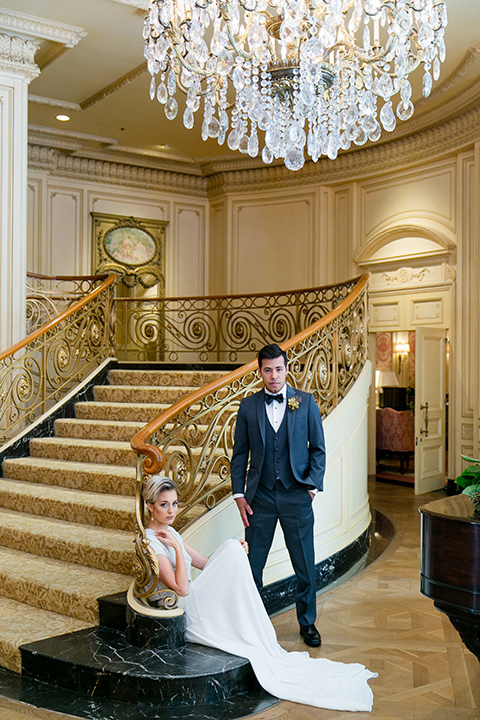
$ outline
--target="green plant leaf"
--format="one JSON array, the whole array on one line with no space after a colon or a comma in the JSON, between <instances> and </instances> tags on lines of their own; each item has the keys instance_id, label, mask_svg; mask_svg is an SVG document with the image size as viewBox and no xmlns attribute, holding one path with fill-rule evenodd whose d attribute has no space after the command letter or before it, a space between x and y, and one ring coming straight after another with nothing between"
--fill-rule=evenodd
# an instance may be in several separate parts
<instances>
[{"instance_id":1,"label":"green plant leaf","mask_svg":"<svg viewBox=\"0 0 480 720\"><path fill-rule=\"evenodd\" d=\"M461 455L461 458L467 462L480 463L480 460L474 459L469 457L465 455Z\"/></svg>"},{"instance_id":2,"label":"green plant leaf","mask_svg":"<svg viewBox=\"0 0 480 720\"><path fill-rule=\"evenodd\" d=\"M469 497L473 495L480 494L480 483L470 485L463 490L463 494L467 495Z\"/></svg>"},{"instance_id":3,"label":"green plant leaf","mask_svg":"<svg viewBox=\"0 0 480 720\"><path fill-rule=\"evenodd\" d=\"M459 486L464 488L469 486L480 482L480 465L474 465L467 468L457 477L456 482Z\"/></svg>"}]
</instances>

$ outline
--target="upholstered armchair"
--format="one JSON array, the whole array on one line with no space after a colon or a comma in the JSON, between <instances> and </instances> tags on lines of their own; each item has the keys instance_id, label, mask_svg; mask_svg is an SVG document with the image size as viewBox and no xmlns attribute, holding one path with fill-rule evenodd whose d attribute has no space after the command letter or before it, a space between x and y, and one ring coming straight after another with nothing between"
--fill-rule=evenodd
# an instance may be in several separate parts
<instances>
[{"instance_id":1,"label":"upholstered armchair","mask_svg":"<svg viewBox=\"0 0 480 720\"><path fill-rule=\"evenodd\" d=\"M381 451L395 453L399 455L401 470L403 475L405 460L408 466L409 458L414 452L414 441L413 418L409 410L401 411L397 411L389 407L376 409L376 446L377 452Z\"/></svg>"}]
</instances>

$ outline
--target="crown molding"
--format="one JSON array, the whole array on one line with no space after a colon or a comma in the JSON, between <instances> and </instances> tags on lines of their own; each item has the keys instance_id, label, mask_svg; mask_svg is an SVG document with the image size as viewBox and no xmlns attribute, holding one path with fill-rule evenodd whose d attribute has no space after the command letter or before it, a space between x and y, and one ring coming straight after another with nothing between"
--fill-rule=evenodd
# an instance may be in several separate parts
<instances>
[{"instance_id":1,"label":"crown molding","mask_svg":"<svg viewBox=\"0 0 480 720\"><path fill-rule=\"evenodd\" d=\"M90 157L63 153L53 148L42 145L29 144L28 153L28 161L30 169L49 173L57 177L65 177L84 181L104 183L111 185L116 185L205 197L207 193L207 183L206 179L198 175L181 172L124 163Z\"/></svg>"},{"instance_id":2,"label":"crown molding","mask_svg":"<svg viewBox=\"0 0 480 720\"><path fill-rule=\"evenodd\" d=\"M316 163L308 162L299 172L291 172L283 165L233 170L217 171L208 176L209 197L234 192L250 192L260 186L262 190L286 187L293 187L314 184L333 184L378 175L388 171L409 167L444 157L472 147L480 138L480 107L475 107L454 119L400 139L361 149L351 150L339 156L334 160L323 158Z\"/></svg>"},{"instance_id":3,"label":"crown molding","mask_svg":"<svg viewBox=\"0 0 480 720\"><path fill-rule=\"evenodd\" d=\"M0 30L39 40L50 40L61 44L69 48L75 47L81 39L87 35L87 32L82 28L48 20L0 8Z\"/></svg>"},{"instance_id":4,"label":"crown molding","mask_svg":"<svg viewBox=\"0 0 480 720\"><path fill-rule=\"evenodd\" d=\"M204 196L206 192L212 198L230 193L297 187L315 184L330 185L370 177L440 159L471 148L480 140L480 105L446 122L397 140L344 153L334 161L324 158L315 163L308 162L302 170L294 173L286 169L284 165L252 167L249 158L236 158L234 170L231 163L219 163L227 168L219 172L217 164L203 165L164 158L145 157L127 148L106 147L112 139L31 127L29 161L32 168L44 169L61 176L154 189L161 189Z\"/></svg>"}]
</instances>

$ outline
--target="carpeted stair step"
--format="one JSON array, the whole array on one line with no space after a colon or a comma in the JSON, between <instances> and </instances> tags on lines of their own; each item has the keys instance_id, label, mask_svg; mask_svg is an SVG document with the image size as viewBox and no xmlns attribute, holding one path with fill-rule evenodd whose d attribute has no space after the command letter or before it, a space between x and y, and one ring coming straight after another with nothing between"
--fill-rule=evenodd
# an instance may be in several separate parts
<instances>
[{"instance_id":1,"label":"carpeted stair step","mask_svg":"<svg viewBox=\"0 0 480 720\"><path fill-rule=\"evenodd\" d=\"M125 575L114 573L34 555L5 547L0 547L0 584L2 596L45 610L70 616L93 625L98 624L98 607L97 598L106 595L126 591L131 583L131 578Z\"/></svg>"},{"instance_id":2,"label":"carpeted stair step","mask_svg":"<svg viewBox=\"0 0 480 720\"><path fill-rule=\"evenodd\" d=\"M88 463L80 463L40 458L24 457L26 458L10 458L3 461L3 473L6 478L29 481L49 485L53 485L93 492L134 496L136 472L134 467Z\"/></svg>"},{"instance_id":3,"label":"carpeted stair step","mask_svg":"<svg viewBox=\"0 0 480 720\"><path fill-rule=\"evenodd\" d=\"M30 456L78 462L119 465L136 467L136 455L133 451L129 442L108 440L78 439L49 437L32 439L29 444Z\"/></svg>"},{"instance_id":4,"label":"carpeted stair step","mask_svg":"<svg viewBox=\"0 0 480 720\"><path fill-rule=\"evenodd\" d=\"M59 419L55 421L55 437L81 438L92 440L107 440L129 442L144 426L143 422L118 421L98 420L83 420L75 418Z\"/></svg>"},{"instance_id":5,"label":"carpeted stair step","mask_svg":"<svg viewBox=\"0 0 480 720\"><path fill-rule=\"evenodd\" d=\"M93 401L91 402L78 402L75 406L75 417L81 419L100 420L140 422L143 426L154 419L171 405L166 404L130 403L99 402Z\"/></svg>"},{"instance_id":6,"label":"carpeted stair step","mask_svg":"<svg viewBox=\"0 0 480 720\"><path fill-rule=\"evenodd\" d=\"M207 384L224 376L228 371L203 371L199 370L185 371L143 370L114 369L109 371L109 381L111 385L131 385L138 386L143 385L164 386L168 386L172 387L181 386L202 387Z\"/></svg>"},{"instance_id":7,"label":"carpeted stair step","mask_svg":"<svg viewBox=\"0 0 480 720\"><path fill-rule=\"evenodd\" d=\"M135 525L135 504L133 496L117 495L81 491L68 488L3 478L0 483L0 506L7 509L81 523L133 532Z\"/></svg>"},{"instance_id":8,"label":"carpeted stair step","mask_svg":"<svg viewBox=\"0 0 480 720\"><path fill-rule=\"evenodd\" d=\"M0 545L37 555L122 574L131 575L133 571L134 549L132 533L108 528L101 528L40 516L33 516L0 508Z\"/></svg>"},{"instance_id":9,"label":"carpeted stair step","mask_svg":"<svg viewBox=\"0 0 480 720\"><path fill-rule=\"evenodd\" d=\"M80 630L90 627L91 623L83 621L57 613L35 608L14 600L0 596L0 665L19 673L21 672L21 659L19 646L25 643Z\"/></svg>"},{"instance_id":10,"label":"carpeted stair step","mask_svg":"<svg viewBox=\"0 0 480 720\"><path fill-rule=\"evenodd\" d=\"M148 386L133 386L103 385L94 387L94 400L100 402L144 403L164 403L171 405L184 398L185 396L198 389L194 387L178 387L172 388L168 387Z\"/></svg>"},{"instance_id":11,"label":"carpeted stair step","mask_svg":"<svg viewBox=\"0 0 480 720\"><path fill-rule=\"evenodd\" d=\"M142 422L142 427L172 406L168 404L114 403L104 403L92 401L93 402L80 402L75 405L75 413L77 418L84 419L114 420L120 421L124 420ZM214 416L214 412L209 411L203 415L202 420L206 423L211 421ZM194 412L195 406L191 406Z\"/></svg>"}]
</instances>

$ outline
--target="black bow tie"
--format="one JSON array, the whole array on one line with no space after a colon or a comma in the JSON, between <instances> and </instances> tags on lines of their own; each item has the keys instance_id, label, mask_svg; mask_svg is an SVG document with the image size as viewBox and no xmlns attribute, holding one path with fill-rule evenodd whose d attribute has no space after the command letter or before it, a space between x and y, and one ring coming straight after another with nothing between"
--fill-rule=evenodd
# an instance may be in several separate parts
<instances>
[{"instance_id":1,"label":"black bow tie","mask_svg":"<svg viewBox=\"0 0 480 720\"><path fill-rule=\"evenodd\" d=\"M275 400L280 403L284 403L284 397L282 393L276 394L277 395L266 394L265 392L265 400L267 404L270 404Z\"/></svg>"}]
</instances>

